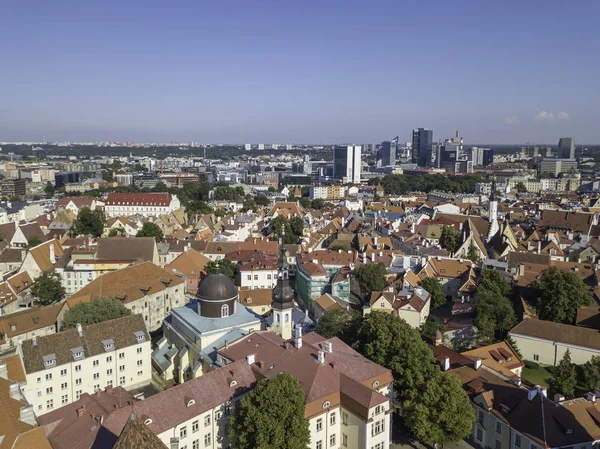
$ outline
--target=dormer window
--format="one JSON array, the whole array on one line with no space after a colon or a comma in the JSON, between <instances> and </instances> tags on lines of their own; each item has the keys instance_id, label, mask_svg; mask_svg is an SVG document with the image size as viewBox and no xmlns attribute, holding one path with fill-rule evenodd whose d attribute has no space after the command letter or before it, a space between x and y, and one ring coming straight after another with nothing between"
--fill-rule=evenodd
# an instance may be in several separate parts
<instances>
[{"instance_id":1,"label":"dormer window","mask_svg":"<svg viewBox=\"0 0 600 449\"><path fill-rule=\"evenodd\" d=\"M233 387L237 385L237 382L234 380L233 379L230 383L230 387Z\"/></svg>"},{"instance_id":2,"label":"dormer window","mask_svg":"<svg viewBox=\"0 0 600 449\"><path fill-rule=\"evenodd\" d=\"M44 364L45 368L50 368L56 366L56 355L54 354L50 354L42 357Z\"/></svg>"},{"instance_id":3,"label":"dormer window","mask_svg":"<svg viewBox=\"0 0 600 449\"><path fill-rule=\"evenodd\" d=\"M83 347L79 347L75 348L72 348L71 351L74 360L79 360L83 358L85 356Z\"/></svg>"},{"instance_id":4,"label":"dormer window","mask_svg":"<svg viewBox=\"0 0 600 449\"><path fill-rule=\"evenodd\" d=\"M147 425L153 424L151 423L153 422L151 418L148 418L144 420L144 424Z\"/></svg>"},{"instance_id":5,"label":"dormer window","mask_svg":"<svg viewBox=\"0 0 600 449\"><path fill-rule=\"evenodd\" d=\"M379 387L380 384L379 381L374 381L372 385L374 389Z\"/></svg>"},{"instance_id":6,"label":"dormer window","mask_svg":"<svg viewBox=\"0 0 600 449\"><path fill-rule=\"evenodd\" d=\"M137 342L140 343L145 341L145 336L144 332L141 331L138 331L134 332L134 333Z\"/></svg>"},{"instance_id":7,"label":"dormer window","mask_svg":"<svg viewBox=\"0 0 600 449\"><path fill-rule=\"evenodd\" d=\"M195 400L194 399L190 399L187 403L187 407L189 407L195 404Z\"/></svg>"},{"instance_id":8,"label":"dormer window","mask_svg":"<svg viewBox=\"0 0 600 449\"><path fill-rule=\"evenodd\" d=\"M112 351L114 348L114 341L111 339L106 339L108 340L103 340L102 342L105 352Z\"/></svg>"}]
</instances>

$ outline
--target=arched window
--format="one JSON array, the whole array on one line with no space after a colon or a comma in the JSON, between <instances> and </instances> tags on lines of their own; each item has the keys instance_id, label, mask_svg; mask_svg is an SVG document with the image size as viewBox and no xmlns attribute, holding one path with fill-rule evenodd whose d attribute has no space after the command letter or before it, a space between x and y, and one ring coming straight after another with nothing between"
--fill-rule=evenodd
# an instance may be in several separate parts
<instances>
[{"instance_id":1,"label":"arched window","mask_svg":"<svg viewBox=\"0 0 600 449\"><path fill-rule=\"evenodd\" d=\"M286 313L285 316L285 323L288 323L289 321L289 314Z\"/></svg>"},{"instance_id":2,"label":"arched window","mask_svg":"<svg viewBox=\"0 0 600 449\"><path fill-rule=\"evenodd\" d=\"M221 317L228 317L229 315L229 306L226 304L222 306L221 311Z\"/></svg>"}]
</instances>

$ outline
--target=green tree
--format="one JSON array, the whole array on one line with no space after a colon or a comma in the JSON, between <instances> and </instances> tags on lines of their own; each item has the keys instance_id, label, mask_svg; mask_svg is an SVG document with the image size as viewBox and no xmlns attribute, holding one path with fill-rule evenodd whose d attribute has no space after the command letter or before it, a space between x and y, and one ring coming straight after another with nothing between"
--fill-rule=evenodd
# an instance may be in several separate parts
<instances>
[{"instance_id":1,"label":"green tree","mask_svg":"<svg viewBox=\"0 0 600 449\"><path fill-rule=\"evenodd\" d=\"M459 382L447 373L442 373L431 351L416 329L412 328L403 320L390 314L372 313L364 317L356 333L354 348L371 360L391 370L394 378L394 387L397 403L408 429L413 436L428 444L441 444L461 440L471 433L474 420L474 413L469 399Z\"/></svg>"},{"instance_id":2,"label":"green tree","mask_svg":"<svg viewBox=\"0 0 600 449\"><path fill-rule=\"evenodd\" d=\"M479 264L483 261L482 260L480 256L480 253L472 242L471 242L468 249L466 258L471 261L475 264Z\"/></svg>"},{"instance_id":3,"label":"green tree","mask_svg":"<svg viewBox=\"0 0 600 449\"><path fill-rule=\"evenodd\" d=\"M386 286L387 282L386 278L387 272L385 265L381 263L370 263L366 264L363 264L355 270L355 275L360 287L362 293L367 297L369 297L373 291L381 291Z\"/></svg>"},{"instance_id":4,"label":"green tree","mask_svg":"<svg viewBox=\"0 0 600 449\"><path fill-rule=\"evenodd\" d=\"M27 239L27 246L28 248L32 248L40 244L41 242L40 238L36 236L32 236Z\"/></svg>"},{"instance_id":5,"label":"green tree","mask_svg":"<svg viewBox=\"0 0 600 449\"><path fill-rule=\"evenodd\" d=\"M561 394L568 398L574 397L575 393L575 389L577 382L575 365L571 361L570 351L567 349L563 357L551 374L549 381L549 387L552 394Z\"/></svg>"},{"instance_id":6,"label":"green tree","mask_svg":"<svg viewBox=\"0 0 600 449\"><path fill-rule=\"evenodd\" d=\"M562 323L572 324L576 317L577 311L580 307L592 304L592 299L590 293L581 279L574 272L561 272L554 267L545 269L542 273L541 277L536 286L537 292L537 312L540 319Z\"/></svg>"},{"instance_id":7,"label":"green tree","mask_svg":"<svg viewBox=\"0 0 600 449\"><path fill-rule=\"evenodd\" d=\"M258 206L260 206L264 207L269 206L270 202L270 201L265 195L259 194L255 196L255 201Z\"/></svg>"},{"instance_id":8,"label":"green tree","mask_svg":"<svg viewBox=\"0 0 600 449\"><path fill-rule=\"evenodd\" d=\"M311 203L311 208L316 209L323 209L325 205L325 203L323 199L317 198L315 199L313 199Z\"/></svg>"},{"instance_id":9,"label":"green tree","mask_svg":"<svg viewBox=\"0 0 600 449\"><path fill-rule=\"evenodd\" d=\"M143 224L142 228L137 232L136 237L154 237L157 242L160 242L164 236L162 231L155 223L147 222Z\"/></svg>"},{"instance_id":10,"label":"green tree","mask_svg":"<svg viewBox=\"0 0 600 449\"><path fill-rule=\"evenodd\" d=\"M293 232L289 221L286 217L282 216L277 216L270 221L269 226L275 238L279 239L283 230L285 231L284 244L290 244L297 243L298 238Z\"/></svg>"},{"instance_id":11,"label":"green tree","mask_svg":"<svg viewBox=\"0 0 600 449\"><path fill-rule=\"evenodd\" d=\"M349 344L351 343L362 318L362 314L357 311L348 311L343 309L329 310L322 316L318 319L316 332L320 335L326 338L330 338L337 337Z\"/></svg>"},{"instance_id":12,"label":"green tree","mask_svg":"<svg viewBox=\"0 0 600 449\"><path fill-rule=\"evenodd\" d=\"M509 298L511 294L511 288L502 278L498 271L490 270L483 270L475 297L475 303L476 305L474 323L478 330L478 337L481 342L493 342L504 339L507 333L517 322L516 317L512 303Z\"/></svg>"},{"instance_id":13,"label":"green tree","mask_svg":"<svg viewBox=\"0 0 600 449\"><path fill-rule=\"evenodd\" d=\"M79 303L65 313L63 324L65 329L75 328L77 323L83 326L110 320L125 316L131 315L131 311L124 306L121 301L114 298L98 296L93 298L90 302Z\"/></svg>"},{"instance_id":14,"label":"green tree","mask_svg":"<svg viewBox=\"0 0 600 449\"><path fill-rule=\"evenodd\" d=\"M304 228L304 222L302 218L297 216L290 218L290 227L292 231L298 238L302 237Z\"/></svg>"},{"instance_id":15,"label":"green tree","mask_svg":"<svg viewBox=\"0 0 600 449\"><path fill-rule=\"evenodd\" d=\"M123 235L125 234L125 230L123 228L119 227L120 228L112 228L109 232L108 237L114 237L119 235Z\"/></svg>"},{"instance_id":16,"label":"green tree","mask_svg":"<svg viewBox=\"0 0 600 449\"><path fill-rule=\"evenodd\" d=\"M443 287L437 278L429 277L423 280L421 287L432 295L431 304L431 309L436 309L442 306L447 303L446 296L443 291Z\"/></svg>"},{"instance_id":17,"label":"green tree","mask_svg":"<svg viewBox=\"0 0 600 449\"><path fill-rule=\"evenodd\" d=\"M524 182L518 182L515 186L517 193L525 193L527 192L527 188L526 187L523 183Z\"/></svg>"},{"instance_id":18,"label":"green tree","mask_svg":"<svg viewBox=\"0 0 600 449\"><path fill-rule=\"evenodd\" d=\"M440 244L443 248L448 250L452 255L456 249L458 244L458 240L460 236L459 231L452 226L448 226L444 225L442 228L440 239Z\"/></svg>"},{"instance_id":19,"label":"green tree","mask_svg":"<svg viewBox=\"0 0 600 449\"><path fill-rule=\"evenodd\" d=\"M593 391L600 388L600 356L592 356L592 358L583 365L582 376L582 381L586 389L590 391Z\"/></svg>"},{"instance_id":20,"label":"green tree","mask_svg":"<svg viewBox=\"0 0 600 449\"><path fill-rule=\"evenodd\" d=\"M291 374L283 373L269 380L263 379L258 382L255 387L236 407L234 415L229 418L229 434L232 447L239 449L304 449L309 445L310 439L309 423L305 416L305 395L298 381Z\"/></svg>"},{"instance_id":21,"label":"green tree","mask_svg":"<svg viewBox=\"0 0 600 449\"><path fill-rule=\"evenodd\" d=\"M350 244L347 244L337 243L335 244L328 249L335 252L336 252L340 250L345 252L350 251L351 251L352 248L351 248Z\"/></svg>"},{"instance_id":22,"label":"green tree","mask_svg":"<svg viewBox=\"0 0 600 449\"><path fill-rule=\"evenodd\" d=\"M311 207L311 201L309 198L305 197L301 197L299 200L299 203L302 207L307 208Z\"/></svg>"},{"instance_id":23,"label":"green tree","mask_svg":"<svg viewBox=\"0 0 600 449\"><path fill-rule=\"evenodd\" d=\"M102 235L104 228L104 224L105 218L103 213L97 209L93 211L88 208L81 208L76 219L71 228L71 235L74 236L91 234L94 237L99 237Z\"/></svg>"},{"instance_id":24,"label":"green tree","mask_svg":"<svg viewBox=\"0 0 600 449\"><path fill-rule=\"evenodd\" d=\"M48 181L45 186L45 190L44 188L46 198L49 199L53 197L55 189L54 188L54 187L50 181Z\"/></svg>"},{"instance_id":25,"label":"green tree","mask_svg":"<svg viewBox=\"0 0 600 449\"><path fill-rule=\"evenodd\" d=\"M225 258L223 258L217 261L211 261L206 264L205 270L207 274L213 274L220 273L225 275L231 279L234 283L236 280L237 264Z\"/></svg>"},{"instance_id":26,"label":"green tree","mask_svg":"<svg viewBox=\"0 0 600 449\"><path fill-rule=\"evenodd\" d=\"M35 299L37 304L42 306L46 306L54 304L60 301L64 296L66 292L61 282L61 278L59 274L55 272L50 273L42 273L35 281L31 288L31 292Z\"/></svg>"}]
</instances>

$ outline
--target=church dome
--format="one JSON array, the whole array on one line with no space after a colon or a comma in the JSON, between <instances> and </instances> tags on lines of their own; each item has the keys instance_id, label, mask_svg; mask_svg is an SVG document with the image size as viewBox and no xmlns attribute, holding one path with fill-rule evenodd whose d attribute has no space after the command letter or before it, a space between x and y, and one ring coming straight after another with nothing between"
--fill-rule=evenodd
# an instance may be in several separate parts
<instances>
[{"instance_id":1,"label":"church dome","mask_svg":"<svg viewBox=\"0 0 600 449\"><path fill-rule=\"evenodd\" d=\"M212 318L220 318L229 316L235 312L236 304L238 295L238 291L230 278L222 274L211 274L202 281L197 291L199 309L198 311L201 316Z\"/></svg>"}]
</instances>

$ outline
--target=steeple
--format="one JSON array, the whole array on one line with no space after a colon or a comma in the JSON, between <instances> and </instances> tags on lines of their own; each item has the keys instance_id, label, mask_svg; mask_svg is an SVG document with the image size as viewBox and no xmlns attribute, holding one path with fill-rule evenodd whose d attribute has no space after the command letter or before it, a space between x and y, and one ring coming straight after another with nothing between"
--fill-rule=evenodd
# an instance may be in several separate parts
<instances>
[{"instance_id":1,"label":"steeple","mask_svg":"<svg viewBox=\"0 0 600 449\"><path fill-rule=\"evenodd\" d=\"M293 326L292 319L292 313L294 292L289 282L289 267L283 243L284 233L282 229L282 234L280 240L280 254L277 266L277 283L272 291L273 330L279 334L282 338L287 339L291 338Z\"/></svg>"},{"instance_id":2,"label":"steeple","mask_svg":"<svg viewBox=\"0 0 600 449\"><path fill-rule=\"evenodd\" d=\"M499 229L497 218L498 208L498 201L496 195L496 182L494 177L492 183L492 191L488 203L488 221L490 225L488 229L487 242L490 242L493 237L495 236Z\"/></svg>"}]
</instances>

